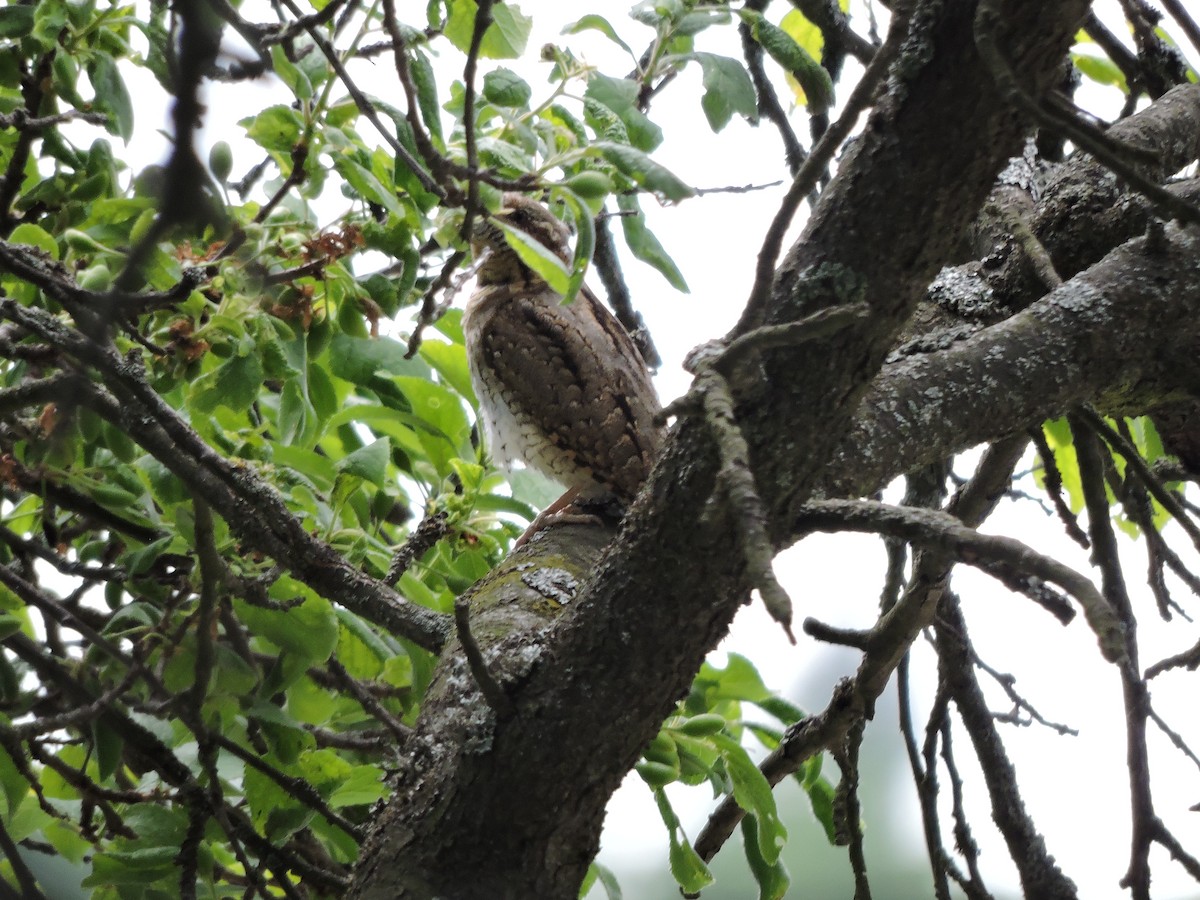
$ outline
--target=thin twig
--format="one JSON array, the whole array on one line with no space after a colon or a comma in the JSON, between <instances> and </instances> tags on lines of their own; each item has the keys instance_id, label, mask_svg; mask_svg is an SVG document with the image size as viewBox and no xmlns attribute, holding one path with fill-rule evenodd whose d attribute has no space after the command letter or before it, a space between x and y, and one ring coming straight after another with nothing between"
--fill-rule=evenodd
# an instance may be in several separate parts
<instances>
[{"instance_id":1,"label":"thin twig","mask_svg":"<svg viewBox=\"0 0 1200 900\"><path fill-rule=\"evenodd\" d=\"M398 139L392 129L385 126L373 104L350 77L336 49L315 27L309 26L306 31L325 57L363 116L370 122L385 141L392 152L403 164L409 168L425 190L445 200L448 194ZM292 0L279 0L299 20L305 18Z\"/></svg>"},{"instance_id":2,"label":"thin twig","mask_svg":"<svg viewBox=\"0 0 1200 900\"><path fill-rule=\"evenodd\" d=\"M1084 407L1077 415L1094 430L1125 459L1127 464L1152 496L1169 512L1191 539L1194 546L1200 550L1200 528L1184 508L1175 494L1168 490L1161 480L1155 476L1135 446L1107 423L1104 419L1093 410Z\"/></svg>"},{"instance_id":3,"label":"thin twig","mask_svg":"<svg viewBox=\"0 0 1200 900\"><path fill-rule=\"evenodd\" d=\"M1162 0L1163 7L1170 13L1193 46L1198 53L1200 53L1200 27L1190 15L1180 0Z\"/></svg>"},{"instance_id":4,"label":"thin twig","mask_svg":"<svg viewBox=\"0 0 1200 900\"><path fill-rule=\"evenodd\" d=\"M905 29L894 28L873 59L849 97L841 115L822 137L797 172L767 232L757 259L755 279L740 325L745 329L759 325L764 316L785 234L801 202L813 189L837 150L850 134L860 115L874 100L878 89L905 37Z\"/></svg>"},{"instance_id":5,"label":"thin twig","mask_svg":"<svg viewBox=\"0 0 1200 900\"><path fill-rule=\"evenodd\" d=\"M413 333L408 342L405 359L412 359L419 350L424 329L436 322L444 310L443 305L436 302L437 293L449 286L455 273L466 257L466 252L457 249L445 261L440 272L427 289L422 299L422 304Z\"/></svg>"},{"instance_id":6,"label":"thin twig","mask_svg":"<svg viewBox=\"0 0 1200 900\"><path fill-rule=\"evenodd\" d=\"M387 573L384 579L385 584L394 587L410 566L449 533L448 514L443 509L435 512L428 513L400 547L395 551Z\"/></svg>"},{"instance_id":7,"label":"thin twig","mask_svg":"<svg viewBox=\"0 0 1200 900\"><path fill-rule=\"evenodd\" d=\"M1078 600L1106 659L1115 662L1125 659L1124 628L1112 609L1090 580L1057 560L1039 553L1020 541L1003 536L985 535L965 526L954 516L932 510L893 506L873 501L826 500L807 503L799 508L794 524L798 533L810 530L866 531L900 537L915 543L932 546L993 575L998 572L987 563L998 563L1009 569L1058 585Z\"/></svg>"},{"instance_id":8,"label":"thin twig","mask_svg":"<svg viewBox=\"0 0 1200 900\"><path fill-rule=\"evenodd\" d=\"M1044 486L1065 529L1067 535L1084 549L1091 549L1087 535L1079 525L1076 516L1072 513L1063 496L1063 484L1061 474L1058 468L1055 456L1041 427L1037 426L1032 428L1027 432L1041 460Z\"/></svg>"},{"instance_id":9,"label":"thin twig","mask_svg":"<svg viewBox=\"0 0 1200 900\"><path fill-rule=\"evenodd\" d=\"M784 144L785 160L794 179L806 159L806 154L763 66L764 52L761 45L754 37L749 23L742 21L738 27L744 58L755 90L758 113L767 118L776 127ZM761 13L765 11L769 0L751 0L746 3L746 9Z\"/></svg>"},{"instance_id":10,"label":"thin twig","mask_svg":"<svg viewBox=\"0 0 1200 900\"><path fill-rule=\"evenodd\" d=\"M32 146L38 135L38 130L29 129L19 131L0 182L0 237L7 237L21 220L12 213L12 206L24 181L25 171ZM43 85L51 83L52 66L56 51L52 49L39 58L32 72L22 71L21 91L25 112L32 117L36 117L44 99Z\"/></svg>"},{"instance_id":11,"label":"thin twig","mask_svg":"<svg viewBox=\"0 0 1200 900\"><path fill-rule=\"evenodd\" d=\"M462 648L471 672L488 705L499 719L509 719L516 711L511 699L492 674L470 629L470 602L461 597L456 599L454 609L454 617L460 644Z\"/></svg>"},{"instance_id":12,"label":"thin twig","mask_svg":"<svg viewBox=\"0 0 1200 900\"><path fill-rule=\"evenodd\" d=\"M975 43L982 59L991 72L998 88L1009 101L1033 118L1040 126L1063 135L1087 151L1135 190L1139 191L1172 217L1188 223L1200 223L1200 209L1147 177L1125 158L1129 156L1143 157L1142 163L1160 164L1156 154L1113 140L1068 111L1053 110L1030 97L1020 85L1011 67L997 43L995 36L1003 19L995 0L980 0L974 24Z\"/></svg>"},{"instance_id":13,"label":"thin twig","mask_svg":"<svg viewBox=\"0 0 1200 900\"><path fill-rule=\"evenodd\" d=\"M475 104L476 96L475 81L481 45L485 33L492 22L491 10L495 0L477 0L477 5L471 40L464 68L463 79L464 94L463 101L463 115L468 184L466 208L461 234L464 241L470 241L474 220L480 211L478 169L478 154L475 115Z\"/></svg>"},{"instance_id":14,"label":"thin twig","mask_svg":"<svg viewBox=\"0 0 1200 900\"><path fill-rule=\"evenodd\" d=\"M363 708L391 733L395 746L402 746L410 740L413 733L412 729L395 716L362 684L350 675L336 658L331 657L327 663L328 670L335 679L339 688L350 693Z\"/></svg>"},{"instance_id":15,"label":"thin twig","mask_svg":"<svg viewBox=\"0 0 1200 900\"><path fill-rule=\"evenodd\" d=\"M705 422L718 448L720 466L717 476L718 490L722 491L733 513L742 556L746 561L750 583L758 590L768 612L783 628L789 640L795 645L795 638L791 628L792 612L791 600L776 578L772 568L774 549L767 533L767 513L757 488L749 460L749 448L736 420L735 403L727 381L714 366L702 363L696 370L696 386L692 389L700 393L703 401Z\"/></svg>"},{"instance_id":16,"label":"thin twig","mask_svg":"<svg viewBox=\"0 0 1200 900\"><path fill-rule=\"evenodd\" d=\"M978 654L972 646L969 650L972 663L992 677L1010 699L1014 706L1014 710L1025 710L1031 721L1035 721L1062 735L1079 736L1077 730L1063 724L1052 722L1046 719L1022 696L1015 689L1016 677L1009 673L1003 673L988 665ZM997 720L1019 724L1025 724L1017 721L1013 716L1004 716L996 715Z\"/></svg>"}]
</instances>

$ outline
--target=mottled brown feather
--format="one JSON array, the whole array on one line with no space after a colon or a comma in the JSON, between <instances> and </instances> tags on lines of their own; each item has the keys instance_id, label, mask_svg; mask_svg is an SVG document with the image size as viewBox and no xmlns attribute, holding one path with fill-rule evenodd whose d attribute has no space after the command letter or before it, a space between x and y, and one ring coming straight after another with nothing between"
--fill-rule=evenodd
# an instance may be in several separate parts
<instances>
[{"instance_id":1,"label":"mottled brown feather","mask_svg":"<svg viewBox=\"0 0 1200 900\"><path fill-rule=\"evenodd\" d=\"M471 372L494 457L501 462L522 461L588 498L614 496L623 503L631 499L647 476L662 439L662 429L654 420L660 408L645 363L623 327L586 287L570 305L521 263L496 234L477 233L490 256L481 267L480 286L468 303L463 323ZM565 229L543 206L523 197L506 194L505 205L516 212L508 222L527 231L560 255L566 255Z\"/></svg>"}]
</instances>

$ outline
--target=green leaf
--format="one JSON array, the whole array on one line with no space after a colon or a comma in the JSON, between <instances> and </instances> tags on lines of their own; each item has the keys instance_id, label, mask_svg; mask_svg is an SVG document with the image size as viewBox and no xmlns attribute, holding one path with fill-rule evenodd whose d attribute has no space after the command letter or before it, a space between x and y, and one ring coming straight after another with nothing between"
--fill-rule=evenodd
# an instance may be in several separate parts
<instances>
[{"instance_id":1,"label":"green leaf","mask_svg":"<svg viewBox=\"0 0 1200 900\"><path fill-rule=\"evenodd\" d=\"M759 900L782 900L790 884L790 879L786 869L779 859L769 862L763 858L759 850L759 829L758 820L753 816L747 816L742 819L741 825L744 851L751 871L759 887Z\"/></svg>"},{"instance_id":2,"label":"green leaf","mask_svg":"<svg viewBox=\"0 0 1200 900\"><path fill-rule=\"evenodd\" d=\"M571 274L563 260L543 244L520 229L514 228L498 217L495 222L501 229L507 243L514 251L522 262L535 272L539 276L558 294L565 296L570 289Z\"/></svg>"},{"instance_id":3,"label":"green leaf","mask_svg":"<svg viewBox=\"0 0 1200 900\"><path fill-rule=\"evenodd\" d=\"M654 794L660 813L669 831L669 854L670 868L673 876L684 893L696 893L713 883L714 879L708 868L691 845L684 834L680 823L662 790L656 790Z\"/></svg>"},{"instance_id":4,"label":"green leaf","mask_svg":"<svg viewBox=\"0 0 1200 900\"><path fill-rule=\"evenodd\" d=\"M0 640L4 640L22 630L24 621L22 617L10 612L0 612Z\"/></svg>"},{"instance_id":5,"label":"green leaf","mask_svg":"<svg viewBox=\"0 0 1200 900\"><path fill-rule=\"evenodd\" d=\"M371 170L350 157L345 155L337 155L333 159L335 169L347 182L355 192L366 200L381 206L390 213L401 218L405 216L406 211L398 199L395 190L384 185Z\"/></svg>"},{"instance_id":6,"label":"green leaf","mask_svg":"<svg viewBox=\"0 0 1200 900\"><path fill-rule=\"evenodd\" d=\"M754 123L758 110L754 87L749 75L741 62L732 58L709 53L698 52L691 55L701 64L703 72L703 84L705 91L701 99L702 108L713 131L718 133L727 125L735 113Z\"/></svg>"},{"instance_id":7,"label":"green leaf","mask_svg":"<svg viewBox=\"0 0 1200 900\"><path fill-rule=\"evenodd\" d=\"M313 95L313 87L307 75L297 66L289 60L282 46L276 45L271 50L272 66L275 72L296 97L301 100L310 100Z\"/></svg>"},{"instance_id":8,"label":"green leaf","mask_svg":"<svg viewBox=\"0 0 1200 900\"><path fill-rule=\"evenodd\" d=\"M335 467L338 471L357 476L380 487L384 487L386 482L386 469L390 456L390 446L387 438L380 438L339 460Z\"/></svg>"},{"instance_id":9,"label":"green leaf","mask_svg":"<svg viewBox=\"0 0 1200 900\"><path fill-rule=\"evenodd\" d=\"M787 831L778 815L775 799L769 782L739 742L730 736L718 733L711 736L711 740L719 749L732 785L733 796L739 805L758 819L758 850L764 861L771 865L778 861L780 851L786 841Z\"/></svg>"},{"instance_id":10,"label":"green leaf","mask_svg":"<svg viewBox=\"0 0 1200 900\"><path fill-rule=\"evenodd\" d=\"M765 19L759 12L743 9L740 14L749 25L754 38L772 58L795 78L801 91L797 94L801 102L805 102L814 113L825 113L832 107L834 100L833 84L829 74L816 59L784 30Z\"/></svg>"},{"instance_id":11,"label":"green leaf","mask_svg":"<svg viewBox=\"0 0 1200 900\"><path fill-rule=\"evenodd\" d=\"M645 219L636 196L628 195L617 195L617 206L628 214L621 217L622 230L627 244L634 256L658 270L675 289L688 294L689 288L683 275L656 237L646 228Z\"/></svg>"},{"instance_id":12,"label":"green leaf","mask_svg":"<svg viewBox=\"0 0 1200 900\"><path fill-rule=\"evenodd\" d=\"M706 662L696 680L696 686L703 686L711 700L740 700L758 703L771 697L771 693L766 687L752 662L741 654L729 653L726 668L719 669Z\"/></svg>"},{"instance_id":13,"label":"green leaf","mask_svg":"<svg viewBox=\"0 0 1200 900\"><path fill-rule=\"evenodd\" d=\"M127 144L133 133L134 117L132 101L122 78L112 57L102 54L95 56L89 71L89 76L95 90L95 105L109 115L111 131L119 135Z\"/></svg>"},{"instance_id":14,"label":"green leaf","mask_svg":"<svg viewBox=\"0 0 1200 900\"><path fill-rule=\"evenodd\" d=\"M329 346L330 364L333 375L359 385L370 386L377 373L383 372L391 374L425 377L429 374L428 366L419 359L404 359L408 347L390 337L364 338L350 336L339 333L333 336Z\"/></svg>"},{"instance_id":15,"label":"green leaf","mask_svg":"<svg viewBox=\"0 0 1200 900\"><path fill-rule=\"evenodd\" d=\"M0 38L18 38L30 33L34 24L34 8L30 6L10 6L0 7Z\"/></svg>"},{"instance_id":16,"label":"green leaf","mask_svg":"<svg viewBox=\"0 0 1200 900\"><path fill-rule=\"evenodd\" d=\"M59 248L57 242L47 231L32 223L22 223L13 229L8 239L11 243L32 246L44 251L53 259L59 259Z\"/></svg>"},{"instance_id":17,"label":"green leaf","mask_svg":"<svg viewBox=\"0 0 1200 900\"><path fill-rule=\"evenodd\" d=\"M262 387L264 374L259 356L255 352L242 356L236 356L226 361L216 369L196 381L193 387L193 407L200 412L211 412L220 405L236 412L244 412L250 408Z\"/></svg>"},{"instance_id":18,"label":"green leaf","mask_svg":"<svg viewBox=\"0 0 1200 900\"><path fill-rule=\"evenodd\" d=\"M369 805L387 796L389 792L386 780L381 769L372 765L361 765L355 767L341 779L341 783L333 790L328 799L330 806L335 809L348 806Z\"/></svg>"},{"instance_id":19,"label":"green leaf","mask_svg":"<svg viewBox=\"0 0 1200 900\"><path fill-rule=\"evenodd\" d=\"M431 62L425 54L416 49L410 57L410 61L414 83L417 90L417 97L422 119L431 136L439 146L443 144L443 136L440 117L441 113L437 92L436 78Z\"/></svg>"},{"instance_id":20,"label":"green leaf","mask_svg":"<svg viewBox=\"0 0 1200 900\"><path fill-rule=\"evenodd\" d=\"M484 97L496 106L508 108L522 108L527 106L532 94L531 87L518 75L508 68L498 68L484 75L482 92Z\"/></svg>"},{"instance_id":21,"label":"green leaf","mask_svg":"<svg viewBox=\"0 0 1200 900\"><path fill-rule=\"evenodd\" d=\"M428 457L443 477L450 473L451 460L460 454L469 454L469 441L470 425L460 397L443 386L426 379L403 377L396 377L395 382L411 405L413 413L423 425L417 436Z\"/></svg>"},{"instance_id":22,"label":"green leaf","mask_svg":"<svg viewBox=\"0 0 1200 900\"><path fill-rule=\"evenodd\" d=\"M299 139L303 129L303 121L297 111L288 106L276 105L267 108L253 117L241 120L239 124L246 128L247 136L260 146L269 151L290 152Z\"/></svg>"},{"instance_id":23,"label":"green leaf","mask_svg":"<svg viewBox=\"0 0 1200 900\"><path fill-rule=\"evenodd\" d=\"M588 871L579 894L580 900L587 895L593 885L598 881L604 889L608 900L623 900L623 894L614 873L604 866L594 861L589 866Z\"/></svg>"},{"instance_id":24,"label":"green leaf","mask_svg":"<svg viewBox=\"0 0 1200 900\"><path fill-rule=\"evenodd\" d=\"M1128 93L1128 87L1125 76L1118 66L1101 51L1081 50L1076 49L1071 52L1070 57L1076 68L1089 79L1099 84L1117 87L1124 93Z\"/></svg>"},{"instance_id":25,"label":"green leaf","mask_svg":"<svg viewBox=\"0 0 1200 900\"><path fill-rule=\"evenodd\" d=\"M614 111L604 104L591 97L585 97L584 104L585 121L594 129L598 135L607 140L623 143L629 143L629 134L624 122Z\"/></svg>"},{"instance_id":26,"label":"green leaf","mask_svg":"<svg viewBox=\"0 0 1200 900\"><path fill-rule=\"evenodd\" d=\"M59 35L67 22L67 4L62 0L41 0L34 4L32 37L47 49L55 48L58 42Z\"/></svg>"},{"instance_id":27,"label":"green leaf","mask_svg":"<svg viewBox=\"0 0 1200 900\"><path fill-rule=\"evenodd\" d=\"M807 53L814 59L818 61L823 60L824 35L820 28L798 9L791 9L780 21L780 28L784 31Z\"/></svg>"},{"instance_id":28,"label":"green leaf","mask_svg":"<svg viewBox=\"0 0 1200 900\"><path fill-rule=\"evenodd\" d=\"M608 160L623 174L630 178L640 187L654 194L661 200L675 202L694 196L693 189L664 167L636 148L609 141L599 141L590 148Z\"/></svg>"},{"instance_id":29,"label":"green leaf","mask_svg":"<svg viewBox=\"0 0 1200 900\"><path fill-rule=\"evenodd\" d=\"M1062 482L1062 486L1067 495L1069 508L1074 515L1081 512L1085 504L1077 458L1069 426L1065 417L1044 422L1043 428ZM1039 468L1038 478L1039 484L1044 484L1044 476Z\"/></svg>"},{"instance_id":30,"label":"green leaf","mask_svg":"<svg viewBox=\"0 0 1200 900\"><path fill-rule=\"evenodd\" d=\"M591 262L595 247L595 225L591 208L585 200L564 187L554 187L551 192L552 199L561 199L570 206L576 227L576 238L570 273L568 288L563 294L563 303L571 302L582 287L587 270Z\"/></svg>"},{"instance_id":31,"label":"green leaf","mask_svg":"<svg viewBox=\"0 0 1200 900\"><path fill-rule=\"evenodd\" d=\"M287 601L303 595L304 600L300 605L283 610L254 606L239 599L233 600L239 618L255 634L265 638L280 648L291 652L310 662L322 662L329 657L336 643L338 632L337 619L329 602L285 576L276 581L270 592L272 600Z\"/></svg>"},{"instance_id":32,"label":"green leaf","mask_svg":"<svg viewBox=\"0 0 1200 900\"><path fill-rule=\"evenodd\" d=\"M582 17L574 22L567 25L562 30L561 34L577 34L587 30L593 30L598 31L622 48L632 57L637 58L630 46L620 38L611 24L602 16L595 14L590 14Z\"/></svg>"},{"instance_id":33,"label":"green leaf","mask_svg":"<svg viewBox=\"0 0 1200 900\"><path fill-rule=\"evenodd\" d=\"M444 382L474 405L476 400L470 378L465 348L462 343L447 343L427 338L421 343L420 354L433 368Z\"/></svg>"},{"instance_id":34,"label":"green leaf","mask_svg":"<svg viewBox=\"0 0 1200 900\"><path fill-rule=\"evenodd\" d=\"M836 788L825 778L818 778L807 790L811 808L815 816L824 829L827 839L831 846L837 846L839 842L835 811Z\"/></svg>"},{"instance_id":35,"label":"green leaf","mask_svg":"<svg viewBox=\"0 0 1200 900\"><path fill-rule=\"evenodd\" d=\"M124 746L124 739L120 732L116 731L102 720L92 722L92 733L97 765L102 780L107 781L117 770L121 763Z\"/></svg>"},{"instance_id":36,"label":"green leaf","mask_svg":"<svg viewBox=\"0 0 1200 900\"><path fill-rule=\"evenodd\" d=\"M496 3L491 10L492 21L484 33L479 50L480 57L495 59L515 59L523 55L532 28L532 19L523 15L517 7L506 3ZM443 33L457 49L465 53L469 52L478 8L476 0L448 0L449 14Z\"/></svg>"},{"instance_id":37,"label":"green leaf","mask_svg":"<svg viewBox=\"0 0 1200 900\"><path fill-rule=\"evenodd\" d=\"M149 848L126 852L109 852L97 853L92 863L92 873L81 882L84 887L100 887L120 885L149 884L165 879L176 871L174 861L178 854L178 847L150 847Z\"/></svg>"},{"instance_id":38,"label":"green leaf","mask_svg":"<svg viewBox=\"0 0 1200 900\"><path fill-rule=\"evenodd\" d=\"M653 151L663 140L662 130L649 119L638 107L639 83L629 78L620 79L594 73L589 79L585 94L585 111L589 111L586 101L595 101L617 116L623 126L624 136L609 133L607 128L598 132L607 138L630 144L645 152Z\"/></svg>"}]
</instances>

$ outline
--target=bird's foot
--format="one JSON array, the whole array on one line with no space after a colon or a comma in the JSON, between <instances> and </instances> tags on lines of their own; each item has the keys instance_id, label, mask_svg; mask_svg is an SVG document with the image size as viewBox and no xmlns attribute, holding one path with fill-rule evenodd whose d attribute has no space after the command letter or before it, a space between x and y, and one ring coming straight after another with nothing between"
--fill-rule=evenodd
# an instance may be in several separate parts
<instances>
[{"instance_id":1,"label":"bird's foot","mask_svg":"<svg viewBox=\"0 0 1200 900\"><path fill-rule=\"evenodd\" d=\"M537 534L548 527L573 524L601 526L610 525L615 521L609 513L613 502L606 500L597 501L578 498L578 489L571 489L566 492L538 515L513 545L514 550L523 546Z\"/></svg>"}]
</instances>

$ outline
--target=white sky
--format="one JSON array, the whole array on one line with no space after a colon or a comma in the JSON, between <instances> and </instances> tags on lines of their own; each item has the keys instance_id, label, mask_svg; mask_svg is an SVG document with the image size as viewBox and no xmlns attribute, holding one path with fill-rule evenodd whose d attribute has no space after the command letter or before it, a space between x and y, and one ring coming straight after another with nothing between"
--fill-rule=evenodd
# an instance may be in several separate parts
<instances>
[{"instance_id":1,"label":"white sky","mask_svg":"<svg viewBox=\"0 0 1200 900\"><path fill-rule=\"evenodd\" d=\"M1058 861L1088 900L1125 896L1117 884L1129 860L1123 716L1116 672L1100 658L1094 639L1081 620L1064 629L1032 603L961 567L955 576L977 649L992 666L1016 674L1018 688L1046 717L1080 729L1080 737L1060 737L1045 729L1000 726L1020 775L1026 803ZM686 296L675 293L657 273L624 254L623 263L635 304L644 314L665 363L657 381L666 400L685 391L690 379L679 366L689 348L726 333L748 297L757 250L784 187L745 194L716 194L664 209L645 199L648 223L674 257L693 291ZM701 112L699 67L690 67L658 98L651 114L667 136L653 157L696 187L766 183L787 177L779 137L769 124L754 130L736 118L721 134L713 136ZM798 621L809 614L835 625L868 627L875 619L884 563L880 542L863 536L816 536L778 557L776 570L793 595ZM868 858L880 897L885 895L887 857L899 855L921 863L925 854L913 787L865 764L906 765L895 722L894 695L888 692L870 729L863 776ZM854 672L858 654L816 643L801 634L793 648L757 603L743 610L713 662L732 650L752 657L767 683L809 710L823 709L835 681ZM634 775L613 799L600 859L616 871L630 897L636 898L636 874L647 867L666 872L666 834L648 792ZM625 73L628 58L595 32L562 38L561 25L586 11L585 5L524 0L520 5L536 22L528 60L499 62L522 73L534 88L535 104L548 90L545 64L536 63L537 49L550 40L564 45L610 74ZM1158 813L1192 852L1198 852L1196 814L1185 811L1200 799L1198 771L1154 731L1151 742ZM235 178L260 157L240 140L237 121L279 98L275 85L265 78L257 84L210 85L206 138L233 144ZM994 829L965 735L959 732L956 746L986 877L995 891L1016 893L1016 875ZM986 529L1018 537L1086 572L1089 561L1035 505L1004 503ZM1175 672L1151 683L1155 707L1199 749L1192 676ZM1134 600L1142 614L1143 665L1193 645L1195 627L1161 626L1143 589ZM136 167L164 158L167 144L146 139L149 119L165 108L152 81L137 94L138 142L123 155ZM1154 893L1162 899L1200 896L1200 889L1156 850ZM669 792L690 837L696 837L713 803L705 788ZM359 83L370 92L391 99L399 96L389 59L359 68ZM913 669L913 692L926 706L934 685L933 653L918 641ZM609 20L636 50L650 31L625 17L626 4L610 4ZM1133 589L1145 569L1144 548L1125 541L1126 571ZM715 32L698 36L699 49L739 57L736 42ZM1113 114L1121 100L1114 92L1092 91L1088 100L1094 110ZM1193 611L1197 606L1180 585L1172 584L1177 599ZM792 124L807 145L807 122L798 110ZM989 689L996 711L1008 711L1004 697ZM859 0L854 1L859 32L866 32ZM788 819L801 825L808 813L799 808ZM1176 547L1185 546L1177 529L1171 528ZM804 884L803 875L793 869L793 884ZM449 52L443 66L460 64ZM723 856L741 855L733 846Z\"/></svg>"}]
</instances>

